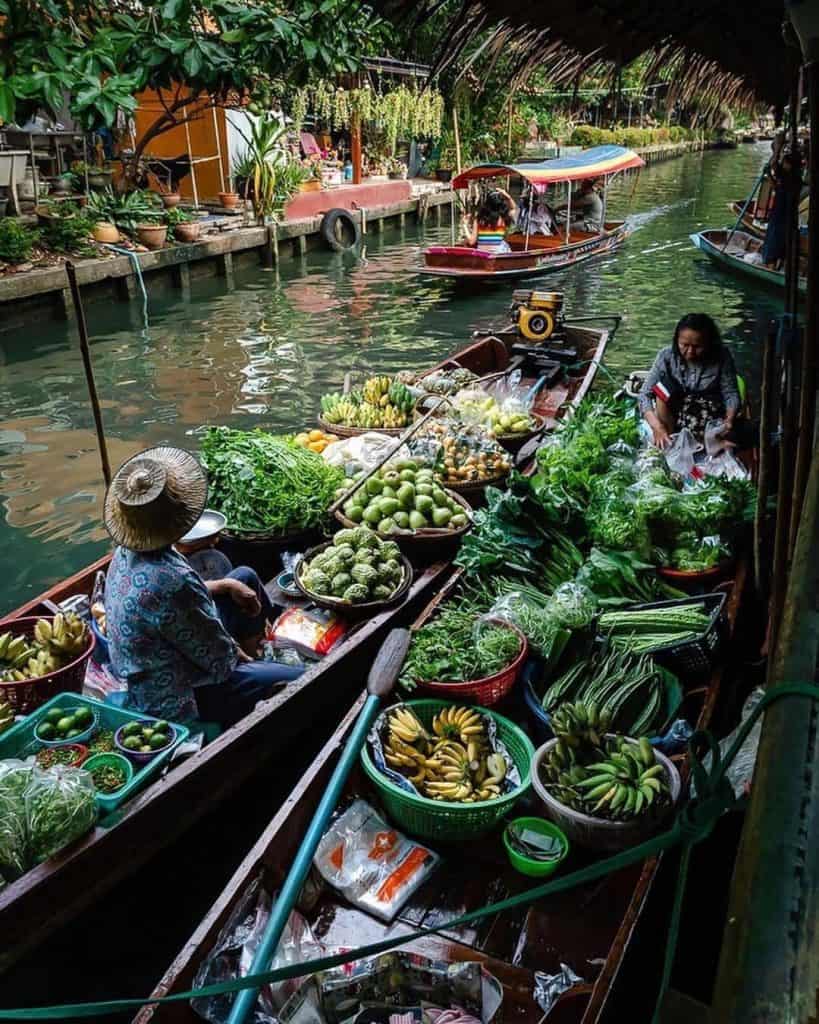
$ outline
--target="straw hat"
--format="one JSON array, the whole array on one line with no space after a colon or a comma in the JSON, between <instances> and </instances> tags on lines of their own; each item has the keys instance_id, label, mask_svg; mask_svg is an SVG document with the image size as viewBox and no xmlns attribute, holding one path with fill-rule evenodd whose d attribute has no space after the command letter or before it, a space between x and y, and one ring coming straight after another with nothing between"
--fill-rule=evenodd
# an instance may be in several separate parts
<instances>
[{"instance_id":1,"label":"straw hat","mask_svg":"<svg viewBox=\"0 0 819 1024\"><path fill-rule=\"evenodd\" d=\"M207 498L207 478L204 470L194 456L186 450L169 447L156 447L141 452L125 462L116 473L106 493L104 509L104 522L107 530L117 544L136 551L152 551L170 545L186 534L202 514Z\"/></svg>"}]
</instances>

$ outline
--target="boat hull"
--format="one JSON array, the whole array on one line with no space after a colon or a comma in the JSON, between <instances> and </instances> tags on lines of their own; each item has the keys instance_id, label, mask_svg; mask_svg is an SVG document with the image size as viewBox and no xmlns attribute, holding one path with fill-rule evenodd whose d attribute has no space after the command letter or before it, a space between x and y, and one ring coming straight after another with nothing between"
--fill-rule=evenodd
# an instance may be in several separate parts
<instances>
[{"instance_id":1,"label":"boat hull","mask_svg":"<svg viewBox=\"0 0 819 1024\"><path fill-rule=\"evenodd\" d=\"M425 251L422 274L483 283L539 276L562 269L598 256L611 253L623 244L629 233L625 223L606 224L606 230L599 235L583 232L573 232L568 245L562 241L562 236L531 236L527 242L523 235L511 235L509 241L512 251L496 254L462 246L432 246Z\"/></svg>"},{"instance_id":2,"label":"boat hull","mask_svg":"<svg viewBox=\"0 0 819 1024\"><path fill-rule=\"evenodd\" d=\"M707 230L690 236L691 241L716 264L749 280L754 280L775 288L784 288L784 272L769 269L758 263L749 262L743 256L761 252L762 241L743 231L731 232L728 228L717 230ZM806 278L800 275L798 287L802 294L806 289Z\"/></svg>"}]
</instances>

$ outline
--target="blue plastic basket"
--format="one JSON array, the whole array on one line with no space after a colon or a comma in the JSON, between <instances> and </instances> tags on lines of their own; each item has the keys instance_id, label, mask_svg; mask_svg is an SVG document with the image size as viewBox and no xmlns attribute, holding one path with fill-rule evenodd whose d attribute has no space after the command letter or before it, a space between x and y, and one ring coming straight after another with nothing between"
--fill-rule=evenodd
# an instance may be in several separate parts
<instances>
[{"instance_id":1,"label":"blue plastic basket","mask_svg":"<svg viewBox=\"0 0 819 1024\"><path fill-rule=\"evenodd\" d=\"M85 696L73 693L60 693L10 729L0 735L0 758L26 758L34 754L46 744L35 737L35 729L46 713L53 707L68 708L80 705L90 707L97 717L98 728L115 732L121 726L130 721L145 721L149 716L107 704ZM130 799L156 775L177 745L188 737L189 731L187 727L171 722L175 731L174 743L159 753L144 766L134 770L133 776L129 783L115 794L107 795L97 794L96 800L101 816L110 813Z\"/></svg>"}]
</instances>

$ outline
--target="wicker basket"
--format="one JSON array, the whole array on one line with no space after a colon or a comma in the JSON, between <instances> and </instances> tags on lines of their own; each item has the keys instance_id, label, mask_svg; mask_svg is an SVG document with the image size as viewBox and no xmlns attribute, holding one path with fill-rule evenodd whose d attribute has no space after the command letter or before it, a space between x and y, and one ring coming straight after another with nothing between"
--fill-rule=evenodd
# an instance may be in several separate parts
<instances>
[{"instance_id":1,"label":"wicker basket","mask_svg":"<svg viewBox=\"0 0 819 1024\"><path fill-rule=\"evenodd\" d=\"M410 589L413 578L412 566L406 557L402 555L402 582L389 599L355 604L339 599L316 594L305 587L301 579L302 569L312 557L332 546L332 541L315 547L306 552L303 559L297 564L294 575L294 580L299 590L304 596L317 605L337 612L350 622L354 622L373 617L385 609L402 601Z\"/></svg>"},{"instance_id":2,"label":"wicker basket","mask_svg":"<svg viewBox=\"0 0 819 1024\"><path fill-rule=\"evenodd\" d=\"M468 501L463 496L443 488L463 509L469 520L466 525L456 530L429 528L413 531L398 530L389 534L382 534L375 531L381 539L395 541L405 555L416 561L429 560L453 555L460 543L462 536L472 528L472 511ZM360 525L348 519L341 510L337 510L334 515L344 527L355 528Z\"/></svg>"},{"instance_id":3,"label":"wicker basket","mask_svg":"<svg viewBox=\"0 0 819 1024\"><path fill-rule=\"evenodd\" d=\"M493 487L501 489L505 488L509 477L509 472L497 476L479 481L463 482L444 482L438 479L439 485L452 492L466 499L472 508L481 507L485 502L485 495L487 487Z\"/></svg>"},{"instance_id":4,"label":"wicker basket","mask_svg":"<svg viewBox=\"0 0 819 1024\"><path fill-rule=\"evenodd\" d=\"M56 671L45 676L13 682L0 682L0 700L9 703L15 714L27 714L35 710L58 693L67 692L79 693L82 688L87 664L95 645L95 635L89 630L89 640L85 651L75 659ZM33 638L35 625L42 617L26 617L0 623L0 632L10 631L14 636L23 635Z\"/></svg>"},{"instance_id":5,"label":"wicker basket","mask_svg":"<svg viewBox=\"0 0 819 1024\"><path fill-rule=\"evenodd\" d=\"M530 417L535 421L535 426L530 430L522 434L504 434L495 435L495 440L505 449L512 454L516 454L530 441L543 431L545 427L546 421L545 417L538 414L530 413Z\"/></svg>"},{"instance_id":6,"label":"wicker basket","mask_svg":"<svg viewBox=\"0 0 819 1024\"><path fill-rule=\"evenodd\" d=\"M383 775L373 763L366 745L361 754L363 769L378 791L381 803L388 814L403 829L417 837L442 841L460 841L485 834L500 824L516 802L529 790L531 782L531 763L535 748L524 732L507 718L485 709L483 713L492 717L497 725L499 737L520 773L521 786L495 800L464 804L434 800L408 792ZM434 715L445 707L452 706L451 702L429 699L409 702L405 705L411 709L425 726L430 727Z\"/></svg>"},{"instance_id":7,"label":"wicker basket","mask_svg":"<svg viewBox=\"0 0 819 1024\"><path fill-rule=\"evenodd\" d=\"M510 623L499 619L488 620L508 628L516 634L520 642L519 653L509 665L495 674L478 679L459 682L433 681L416 682L419 691L461 702L475 703L487 707L494 706L507 695L515 684L528 655L528 643L524 634L516 627Z\"/></svg>"},{"instance_id":8,"label":"wicker basket","mask_svg":"<svg viewBox=\"0 0 819 1024\"><path fill-rule=\"evenodd\" d=\"M395 437L401 436L407 429L410 424L406 426L398 428L372 427L354 427L329 423L322 418L318 416L317 421L319 428L328 433L333 433L342 438L349 438L373 432Z\"/></svg>"}]
</instances>

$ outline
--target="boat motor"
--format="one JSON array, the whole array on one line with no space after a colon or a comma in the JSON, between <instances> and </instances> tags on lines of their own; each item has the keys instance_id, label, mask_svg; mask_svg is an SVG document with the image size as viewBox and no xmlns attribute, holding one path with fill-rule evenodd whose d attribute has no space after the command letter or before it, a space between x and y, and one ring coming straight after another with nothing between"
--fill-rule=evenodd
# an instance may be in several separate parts
<instances>
[{"instance_id":1,"label":"boat motor","mask_svg":"<svg viewBox=\"0 0 819 1024\"><path fill-rule=\"evenodd\" d=\"M512 305L510 311L511 317L522 337L532 342L541 343L554 337L555 342L563 338L563 309L564 297L562 293L533 290L516 290L513 294Z\"/></svg>"}]
</instances>

